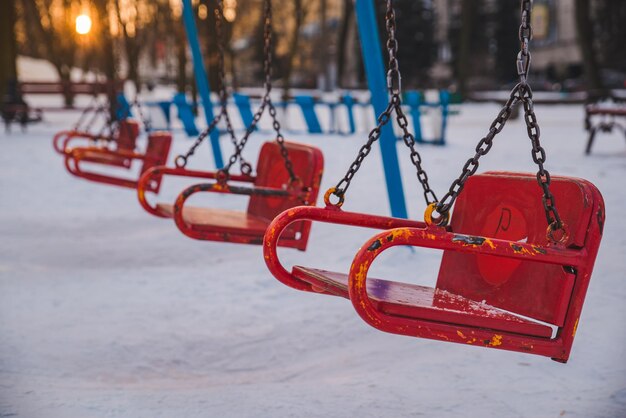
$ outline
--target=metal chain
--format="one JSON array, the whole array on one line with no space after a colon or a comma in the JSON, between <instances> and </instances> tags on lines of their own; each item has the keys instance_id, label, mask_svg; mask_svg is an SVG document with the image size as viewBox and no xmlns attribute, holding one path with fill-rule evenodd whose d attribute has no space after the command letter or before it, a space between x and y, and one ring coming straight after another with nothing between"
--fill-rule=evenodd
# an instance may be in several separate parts
<instances>
[{"instance_id":1,"label":"metal chain","mask_svg":"<svg viewBox=\"0 0 626 418\"><path fill-rule=\"evenodd\" d=\"M388 123L391 118L391 113L394 109L393 105L390 101L385 110L377 117L377 125L369 132L367 141L359 150L356 159L352 162L343 178L336 185L332 193L340 199L340 201L343 200L353 178L359 169L363 161L371 151L372 146L380 137L382 127Z\"/></svg>"},{"instance_id":2,"label":"metal chain","mask_svg":"<svg viewBox=\"0 0 626 418\"><path fill-rule=\"evenodd\" d=\"M146 132L150 132L152 129L150 120L146 118L143 112L143 108L140 102L138 97L135 97L134 103L132 103L136 106L139 117L143 124Z\"/></svg>"},{"instance_id":3,"label":"metal chain","mask_svg":"<svg viewBox=\"0 0 626 418\"><path fill-rule=\"evenodd\" d=\"M396 112L396 120L402 131L402 138L404 143L410 150L410 158L412 163L416 169L416 175L418 180L422 186L426 204L429 205L438 201L437 197L433 190L430 188L428 176L422 165L422 158L416 148L416 142L413 134L408 129L408 121L401 106L401 98L399 94L394 94L391 100Z\"/></svg>"},{"instance_id":4,"label":"metal chain","mask_svg":"<svg viewBox=\"0 0 626 418\"><path fill-rule=\"evenodd\" d=\"M105 131L109 131L108 137L110 138L114 138L118 128L118 124L116 124L116 121L112 119L109 111L108 110L108 106L105 107L107 107L105 123L102 127L97 135L97 137L104 138L105 136Z\"/></svg>"},{"instance_id":5,"label":"metal chain","mask_svg":"<svg viewBox=\"0 0 626 418\"><path fill-rule=\"evenodd\" d=\"M218 71L219 95L221 111L225 122L227 132L234 147L237 146L238 141L233 128L228 110L227 111L228 96L225 72L225 37L222 30L223 14L223 1L217 0L214 13L216 24L216 34L218 50ZM251 174L252 166L239 154L240 170L242 174Z\"/></svg>"},{"instance_id":6,"label":"metal chain","mask_svg":"<svg viewBox=\"0 0 626 418\"><path fill-rule=\"evenodd\" d=\"M289 175L291 184L297 182L297 177L294 172L293 165L289 157L289 154L285 144L285 139L281 132L281 127L279 122L277 118L277 112L273 103L270 98L268 101L269 113L272 119L272 125L276 135L275 139L278 144L280 148L280 152L284 162L285 168Z\"/></svg>"},{"instance_id":7,"label":"metal chain","mask_svg":"<svg viewBox=\"0 0 626 418\"><path fill-rule=\"evenodd\" d=\"M216 2L214 13L216 25L216 35L218 50L218 91L220 102L220 110L206 128L201 132L188 151L184 154L177 156L175 160L175 165L179 168L184 168L191 156L193 156L196 150L210 133L216 128L218 124L223 118L225 122L227 132L231 139L233 146L237 147L237 141L227 108L227 103L228 97L225 79L224 48L224 38L222 30L223 11L222 0ZM251 166L239 155L242 173L246 174L250 174ZM236 162L237 158L232 163Z\"/></svg>"},{"instance_id":8,"label":"metal chain","mask_svg":"<svg viewBox=\"0 0 626 418\"><path fill-rule=\"evenodd\" d=\"M491 125L487 134L480 140L475 149L475 155L466 162L462 169L461 175L453 181L448 191L437 204L436 209L439 214L446 215L450 210L459 194L462 190L468 178L476 172L479 166L479 159L488 153L493 145L493 141L496 135L501 132L512 113L514 107L520 101L519 92L521 84L517 84L511 92L509 98Z\"/></svg>"},{"instance_id":9,"label":"metal chain","mask_svg":"<svg viewBox=\"0 0 626 418\"><path fill-rule=\"evenodd\" d=\"M84 124L84 128L82 130L86 132L91 132L92 127L93 127L101 114L103 114L106 110L106 109L105 105L101 103L97 103L97 105L93 111L93 113L91 117L88 122ZM81 130L79 124L80 123L77 123L75 129L76 130Z\"/></svg>"},{"instance_id":10,"label":"metal chain","mask_svg":"<svg viewBox=\"0 0 626 418\"><path fill-rule=\"evenodd\" d=\"M518 74L520 78L520 83L526 85L527 83L527 77L531 62L531 55L529 49L529 43L532 38L531 16L532 0L521 0L521 23L518 32L518 36L520 43L520 50L516 59L516 63Z\"/></svg>"},{"instance_id":11,"label":"metal chain","mask_svg":"<svg viewBox=\"0 0 626 418\"><path fill-rule=\"evenodd\" d=\"M354 176L359 169L364 159L371 152L371 147L380 137L382 127L391 120L391 115L395 110L396 120L402 131L404 144L411 150L410 156L412 164L415 166L417 178L423 188L425 201L429 204L437 202L437 197L429 185L427 173L422 167L422 158L415 146L415 139L408 129L408 121L402 109L401 90L401 76L397 59L398 43L395 35L396 29L395 12L393 6L393 0L387 0L386 7L385 21L387 34L387 40L386 45L389 57L388 63L387 82L390 99L386 108L377 118L377 126L369 133L367 143L360 148L356 158L350 166L344 177L337 183L332 192L342 203L346 192Z\"/></svg>"},{"instance_id":12,"label":"metal chain","mask_svg":"<svg viewBox=\"0 0 626 418\"><path fill-rule=\"evenodd\" d=\"M88 132L95 119L98 115L100 111L101 106L97 99L97 95L94 94L90 103L81 113L78 120L74 125L72 129L74 131L79 131L81 127L84 123L90 113L92 113L88 123L85 124L85 128L83 130Z\"/></svg>"},{"instance_id":13,"label":"metal chain","mask_svg":"<svg viewBox=\"0 0 626 418\"><path fill-rule=\"evenodd\" d=\"M219 112L214 118L208 126L199 135L195 141L189 149L185 154L178 155L175 159L175 164L177 168L185 168L187 164L190 157L194 155L196 150L207 136L211 133L221 119L222 115L222 112Z\"/></svg>"},{"instance_id":14,"label":"metal chain","mask_svg":"<svg viewBox=\"0 0 626 418\"><path fill-rule=\"evenodd\" d=\"M537 180L539 185L543 191L543 196L542 201L544 208L548 225L552 231L563 229L563 223L555 206L554 197L549 188L551 181L550 173L543 167L546 160L546 153L540 142L540 131L536 116L534 112L534 107L532 99L532 90L527 84L522 86L520 92L520 96L524 109L524 118L527 128L527 132L532 144L532 154L533 161L538 165Z\"/></svg>"},{"instance_id":15,"label":"metal chain","mask_svg":"<svg viewBox=\"0 0 626 418\"><path fill-rule=\"evenodd\" d=\"M272 88L272 13L271 0L264 0L264 62L264 94L261 100L261 104L255 113L252 122L235 148L234 154L230 157L228 162L222 170L220 170L223 181L227 180L230 168L236 162L237 158L241 158L241 154L251 134L255 129L265 110L267 107L272 120L272 124L273 128L276 133L276 141L279 145L281 150L281 155L284 161L285 167L293 184L297 179L287 149L284 143L284 138L281 132L281 127L277 117L277 113L270 96Z\"/></svg>"},{"instance_id":16,"label":"metal chain","mask_svg":"<svg viewBox=\"0 0 626 418\"><path fill-rule=\"evenodd\" d=\"M521 7L521 24L519 30L519 39L521 46L517 59L518 74L520 78L521 89L520 90L520 99L523 105L524 111L524 118L527 128L527 132L532 145L532 155L533 161L538 165L537 180L539 185L543 191L543 196L542 201L547 220L549 227L549 237L553 240L553 233L560 229L565 237L566 232L564 226L558 211L555 206L555 200L549 188L551 181L550 173L543 167L546 160L546 153L540 142L540 131L536 116L534 112L534 107L532 99L532 89L527 83L527 77L531 61L531 55L529 51L529 43L532 38L531 14L532 6L532 0L522 0Z\"/></svg>"},{"instance_id":17,"label":"metal chain","mask_svg":"<svg viewBox=\"0 0 626 418\"><path fill-rule=\"evenodd\" d=\"M292 184L298 180L293 169L293 165L289 157L288 151L285 145L283 136L281 132L281 126L277 117L277 112L270 95L272 88L272 70L273 66L272 61L273 60L272 53L273 40L272 27L272 9L271 0L264 0L264 14L265 18L264 35L265 42L264 47L264 60L265 88L266 92L265 97L267 104L269 113L272 120L272 126L276 134L276 141L280 148L281 155L284 161L284 164L290 178Z\"/></svg>"},{"instance_id":18,"label":"metal chain","mask_svg":"<svg viewBox=\"0 0 626 418\"><path fill-rule=\"evenodd\" d=\"M524 119L532 146L532 158L539 168L536 176L539 185L543 192L542 200L549 228L548 237L553 241L560 241L554 238L554 232L560 229L563 233L562 237L566 236L564 225L556 208L554 197L549 188L551 181L550 173L543 167L547 157L545 150L540 143L540 130L534 110L531 87L526 83L531 60L531 55L529 49L529 42L532 37L531 14L532 0L521 0L521 24L519 30L520 51L516 59L516 64L520 81L513 89L507 102L492 124L487 134L476 146L475 155L467 161L463 167L461 175L454 181L446 194L436 206L437 212L443 215L447 215L456 199L463 188L467 179L477 171L480 157L488 153L492 146L493 139L504 127L511 115L513 106L522 103L524 111Z\"/></svg>"}]
</instances>

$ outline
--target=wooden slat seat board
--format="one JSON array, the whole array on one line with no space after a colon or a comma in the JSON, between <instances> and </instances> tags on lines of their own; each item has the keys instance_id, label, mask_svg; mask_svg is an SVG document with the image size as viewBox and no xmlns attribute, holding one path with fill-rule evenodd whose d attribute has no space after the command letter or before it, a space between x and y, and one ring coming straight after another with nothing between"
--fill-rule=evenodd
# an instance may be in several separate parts
<instances>
[{"instance_id":1,"label":"wooden slat seat board","mask_svg":"<svg viewBox=\"0 0 626 418\"><path fill-rule=\"evenodd\" d=\"M258 235L262 237L270 221L240 211L212 208L185 206L183 209L183 218L190 226L193 230L212 230L218 227L222 232L243 233L247 233L251 235ZM169 217L173 217L174 208L173 205L161 203L157 205L157 210Z\"/></svg>"},{"instance_id":2,"label":"wooden slat seat board","mask_svg":"<svg viewBox=\"0 0 626 418\"><path fill-rule=\"evenodd\" d=\"M100 152L97 150L88 150L83 151L81 158L81 162L86 162L98 164L102 164L106 165L123 167L127 168L130 167L130 159L117 155L111 154L107 154Z\"/></svg>"},{"instance_id":3,"label":"wooden slat seat board","mask_svg":"<svg viewBox=\"0 0 626 418\"><path fill-rule=\"evenodd\" d=\"M549 338L553 332L551 327L532 321L521 318L489 305L470 300L458 295L428 287L399 282L368 278L367 285L368 294L379 310L386 313L409 318L416 318L508 332ZM292 272L298 279L305 281L320 289L330 292L338 296L349 298L348 291L348 275L335 272L299 266L294 266Z\"/></svg>"}]
</instances>

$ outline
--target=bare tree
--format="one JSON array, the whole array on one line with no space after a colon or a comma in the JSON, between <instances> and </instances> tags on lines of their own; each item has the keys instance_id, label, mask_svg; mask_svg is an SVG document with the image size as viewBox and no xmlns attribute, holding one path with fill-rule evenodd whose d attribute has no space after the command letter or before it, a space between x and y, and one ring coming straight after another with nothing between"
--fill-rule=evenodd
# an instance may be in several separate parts
<instances>
[{"instance_id":1,"label":"bare tree","mask_svg":"<svg viewBox=\"0 0 626 418\"><path fill-rule=\"evenodd\" d=\"M125 2L126 7L123 11L120 6L120 0L111 0L114 3L116 15L121 32L123 41L126 63L128 67L127 77L134 85L136 91L139 92L141 88L139 77L139 62L142 50L148 40L148 31L145 30L143 22L150 20L150 17L145 15L150 9L146 4L140 4L140 0L134 0L130 2Z\"/></svg>"},{"instance_id":2,"label":"bare tree","mask_svg":"<svg viewBox=\"0 0 626 418\"><path fill-rule=\"evenodd\" d=\"M338 74L338 80L342 82L346 71L348 51L349 45L348 46L349 33L354 16L354 6L352 0L342 0L342 14L338 38L337 64Z\"/></svg>"},{"instance_id":3,"label":"bare tree","mask_svg":"<svg viewBox=\"0 0 626 418\"><path fill-rule=\"evenodd\" d=\"M295 63L295 59L297 56L301 29L307 10L303 4L303 0L293 0L294 14L294 24L292 27L292 32L289 41L288 50L285 62L285 70L283 76L283 93L285 100L289 96L289 92L291 85L291 79Z\"/></svg>"},{"instance_id":4,"label":"bare tree","mask_svg":"<svg viewBox=\"0 0 626 418\"><path fill-rule=\"evenodd\" d=\"M177 76L176 80L177 90L180 92L185 92L188 83L187 76L187 63L188 59L187 54L187 43L182 18L178 21L174 21L173 24L174 28L173 28L177 60Z\"/></svg>"},{"instance_id":5,"label":"bare tree","mask_svg":"<svg viewBox=\"0 0 626 418\"><path fill-rule=\"evenodd\" d=\"M31 16L26 27L32 31L44 57L54 66L61 81L65 85L64 94L65 106L73 106L73 97L69 87L71 69L75 63L78 46L71 9L72 0L61 0L58 5L54 0L22 0L26 16ZM59 11L59 17L53 19L52 12L53 8Z\"/></svg>"},{"instance_id":6,"label":"bare tree","mask_svg":"<svg viewBox=\"0 0 626 418\"><path fill-rule=\"evenodd\" d=\"M17 59L15 30L16 18L15 0L8 0L3 13L0 13L0 100L6 94L10 82L17 82L16 58Z\"/></svg>"},{"instance_id":7,"label":"bare tree","mask_svg":"<svg viewBox=\"0 0 626 418\"><path fill-rule=\"evenodd\" d=\"M593 25L591 15L592 13L590 0L575 0L575 8L577 32L577 39L582 55L585 74L589 89L595 91L595 93L602 95L604 90L599 72L599 67L598 62L593 45Z\"/></svg>"},{"instance_id":8,"label":"bare tree","mask_svg":"<svg viewBox=\"0 0 626 418\"><path fill-rule=\"evenodd\" d=\"M109 20L109 0L92 0L95 7L97 18L100 23L98 37L100 44L101 67L106 77L108 84L107 94L109 105L109 111L111 120L115 120L116 102L116 93L115 89L117 77L117 69L112 35Z\"/></svg>"},{"instance_id":9,"label":"bare tree","mask_svg":"<svg viewBox=\"0 0 626 418\"><path fill-rule=\"evenodd\" d=\"M457 66L456 71L459 87L459 91L464 98L467 94L467 81L470 75L470 53L472 36L474 31L473 27L475 7L474 1L470 0L462 0L461 5L461 25L459 33L459 55L456 61Z\"/></svg>"},{"instance_id":10,"label":"bare tree","mask_svg":"<svg viewBox=\"0 0 626 418\"><path fill-rule=\"evenodd\" d=\"M330 79L329 44L329 40L327 24L327 12L328 0L320 0L319 13L320 35L318 39L319 40L318 47L319 59L318 76L321 76L322 82L321 89L325 91L329 90L331 81Z\"/></svg>"}]
</instances>

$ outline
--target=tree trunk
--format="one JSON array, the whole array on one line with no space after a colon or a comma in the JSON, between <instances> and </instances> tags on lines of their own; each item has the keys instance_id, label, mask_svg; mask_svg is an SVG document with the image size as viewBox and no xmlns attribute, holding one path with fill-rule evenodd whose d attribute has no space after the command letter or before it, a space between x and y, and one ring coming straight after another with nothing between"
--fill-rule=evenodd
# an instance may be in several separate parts
<instances>
[{"instance_id":1,"label":"tree trunk","mask_svg":"<svg viewBox=\"0 0 626 418\"><path fill-rule=\"evenodd\" d=\"M597 58L593 46L593 28L591 18L591 4L590 0L575 0L575 8L577 35L577 39L582 55L585 75L590 93L594 95L604 95L606 92L604 88L600 77Z\"/></svg>"},{"instance_id":2,"label":"tree trunk","mask_svg":"<svg viewBox=\"0 0 626 418\"><path fill-rule=\"evenodd\" d=\"M470 75L470 59L471 37L473 33L473 11L475 6L473 0L462 0L461 9L461 29L459 32L459 56L457 62L457 75L459 87L459 91L463 97L467 97L467 81Z\"/></svg>"},{"instance_id":3,"label":"tree trunk","mask_svg":"<svg viewBox=\"0 0 626 418\"><path fill-rule=\"evenodd\" d=\"M291 77L293 70L295 58L298 52L298 48L301 26L304 19L303 0L294 0L294 5L295 19L292 36L290 40L285 71L283 77L283 96L284 100L288 99L290 87L291 87Z\"/></svg>"},{"instance_id":4,"label":"tree trunk","mask_svg":"<svg viewBox=\"0 0 626 418\"><path fill-rule=\"evenodd\" d=\"M71 85L70 70L66 68L58 68L57 70L60 80L62 84L63 88L64 103L66 108L73 108L73 103L74 97L72 92Z\"/></svg>"},{"instance_id":5,"label":"tree trunk","mask_svg":"<svg viewBox=\"0 0 626 418\"><path fill-rule=\"evenodd\" d=\"M133 83L136 93L140 93L141 87L139 77L139 69L138 71L141 48L145 41L143 32L139 33L140 22L136 17L134 22L124 22L120 8L120 0L113 0L115 7L118 23L122 31L124 43L124 47L126 62L128 66L127 79ZM135 1L132 5L135 10L135 16L139 16L139 11L137 7L137 2ZM128 26L130 24L134 25L134 34L129 33Z\"/></svg>"},{"instance_id":6,"label":"tree trunk","mask_svg":"<svg viewBox=\"0 0 626 418\"><path fill-rule=\"evenodd\" d=\"M14 93L9 90L9 83L17 83L17 69L16 65L17 57L16 47L15 26L16 21L15 0L8 0L3 13L0 13L0 101L8 93ZM17 88L17 84L11 87Z\"/></svg>"},{"instance_id":7,"label":"tree trunk","mask_svg":"<svg viewBox=\"0 0 626 418\"><path fill-rule=\"evenodd\" d=\"M117 97L116 85L117 77L113 40L110 30L108 8L108 0L93 0L101 29L99 34L101 45L102 68L108 83L107 93L109 108L110 120L116 120Z\"/></svg>"},{"instance_id":8,"label":"tree trunk","mask_svg":"<svg viewBox=\"0 0 626 418\"><path fill-rule=\"evenodd\" d=\"M319 52L319 63L318 76L321 76L322 83L319 87L324 91L328 91L330 88L330 76L328 55L329 45L329 40L327 26L327 0L320 0L319 18L320 24L320 32L318 54Z\"/></svg>"},{"instance_id":9,"label":"tree trunk","mask_svg":"<svg viewBox=\"0 0 626 418\"><path fill-rule=\"evenodd\" d=\"M342 85L346 68L346 61L348 45L348 36L354 12L353 0L343 0L343 10L340 25L338 40L337 63L338 74L337 75L340 85Z\"/></svg>"},{"instance_id":10,"label":"tree trunk","mask_svg":"<svg viewBox=\"0 0 626 418\"><path fill-rule=\"evenodd\" d=\"M34 26L35 32L40 39L36 40L44 47L45 57L56 69L61 82L66 81L64 88L64 101L67 108L73 106L73 97L66 83L70 81L70 71L74 64L76 51L78 47L76 43L72 41L74 35L73 28L65 26L45 28L42 23L42 11L47 14L47 19L51 22L53 22L49 4L43 4L43 11L35 0L24 0L22 4L25 8L25 12L34 17L28 21Z\"/></svg>"},{"instance_id":11,"label":"tree trunk","mask_svg":"<svg viewBox=\"0 0 626 418\"><path fill-rule=\"evenodd\" d=\"M187 82L187 76L186 72L187 66L187 45L181 16L181 20L175 29L175 40L177 60L177 75L176 79L177 91L182 93L186 92Z\"/></svg>"}]
</instances>

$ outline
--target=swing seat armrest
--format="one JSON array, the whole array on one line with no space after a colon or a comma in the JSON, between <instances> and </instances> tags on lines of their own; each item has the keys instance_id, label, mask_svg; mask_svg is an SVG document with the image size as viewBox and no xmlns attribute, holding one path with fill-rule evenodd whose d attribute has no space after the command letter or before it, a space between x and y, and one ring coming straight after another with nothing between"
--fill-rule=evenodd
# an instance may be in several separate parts
<instances>
[{"instance_id":1,"label":"swing seat armrest","mask_svg":"<svg viewBox=\"0 0 626 418\"><path fill-rule=\"evenodd\" d=\"M207 192L228 194L243 195L247 196L260 195L266 197L288 197L293 195L289 190L264 187L252 187L215 183L205 183L193 185L189 187L179 194L174 205L173 212L175 222L177 226L183 233L187 234L192 229L192 225L188 224L183 215L185 203L192 195L203 192Z\"/></svg>"},{"instance_id":2,"label":"swing seat armrest","mask_svg":"<svg viewBox=\"0 0 626 418\"><path fill-rule=\"evenodd\" d=\"M475 341L493 342L494 332L487 330L478 330L429 322L423 318L409 318L381 311L377 304L368 293L367 288L368 272L375 259L384 251L395 246L415 246L436 249L493 256L565 266L575 269L584 268L587 251L583 249L568 249L562 246L542 246L519 242L453 233L437 227L415 228L408 227L391 229L375 235L363 244L353 259L348 278L348 293L353 307L364 321L375 328L386 332L430 338L442 339L444 335L446 340L470 344ZM497 336L497 348L516 350L528 343L529 337L500 331ZM549 356L558 357L559 353L554 344L554 340L543 338L532 338L535 350L540 351Z\"/></svg>"},{"instance_id":3,"label":"swing seat armrest","mask_svg":"<svg viewBox=\"0 0 626 418\"><path fill-rule=\"evenodd\" d=\"M287 210L278 215L269 225L264 236L263 246L264 258L269 269L276 278L287 286L299 290L320 293L312 288L311 284L298 279L292 272L287 271L280 261L277 251L278 242L281 235L286 228L294 222L307 220L320 222L385 230L400 227L409 227L422 228L427 225L423 222L397 218L343 211L337 207L329 206L324 208L309 206L298 206Z\"/></svg>"},{"instance_id":4,"label":"swing seat armrest","mask_svg":"<svg viewBox=\"0 0 626 418\"><path fill-rule=\"evenodd\" d=\"M143 161L149 159L150 157L144 154L137 153L132 151L124 150L111 150L104 148L92 148L89 147L85 148L76 148L71 150L67 155L78 162L86 157L90 155L101 156L107 156L124 159L135 160L139 160Z\"/></svg>"},{"instance_id":5,"label":"swing seat armrest","mask_svg":"<svg viewBox=\"0 0 626 418\"><path fill-rule=\"evenodd\" d=\"M81 158L75 158L76 156L81 157L80 152L75 155L74 150L72 152L65 154L65 166L67 170L71 175L93 181L106 184L129 188L137 188L137 181L120 177L109 175L96 173L88 171L83 171L80 166ZM113 161L104 163L102 164L118 167L128 168L131 166L125 162L121 157L117 162ZM108 154L100 154L103 155L110 155Z\"/></svg>"},{"instance_id":6,"label":"swing seat armrest","mask_svg":"<svg viewBox=\"0 0 626 418\"><path fill-rule=\"evenodd\" d=\"M148 212L159 217L168 217L171 216L160 211L155 205L151 205L147 198L146 192L157 192L163 176L170 176L194 178L209 179L216 179L218 173L198 170L191 170L183 168L160 166L156 166L150 168L143 173L138 182L137 188L138 194L138 199L142 207ZM232 175L231 180L239 182L247 182L252 183L256 180L254 176L240 175Z\"/></svg>"},{"instance_id":7,"label":"swing seat armrest","mask_svg":"<svg viewBox=\"0 0 626 418\"><path fill-rule=\"evenodd\" d=\"M78 140L85 140L93 142L99 140L110 140L110 138L92 134L93 133L71 130L58 132L53 138L53 147L56 152L63 155L70 151L69 145L71 141Z\"/></svg>"}]
</instances>

